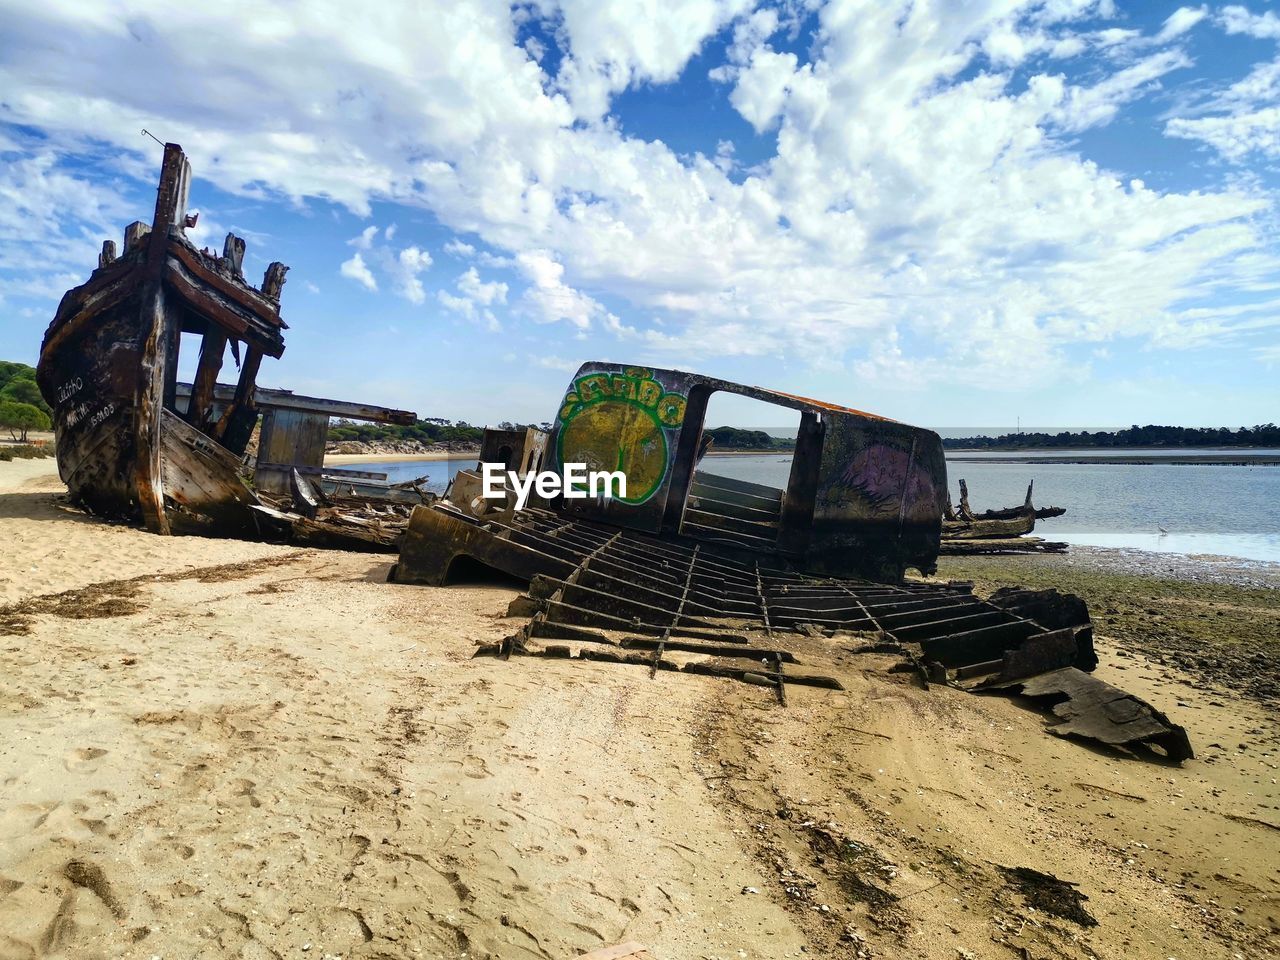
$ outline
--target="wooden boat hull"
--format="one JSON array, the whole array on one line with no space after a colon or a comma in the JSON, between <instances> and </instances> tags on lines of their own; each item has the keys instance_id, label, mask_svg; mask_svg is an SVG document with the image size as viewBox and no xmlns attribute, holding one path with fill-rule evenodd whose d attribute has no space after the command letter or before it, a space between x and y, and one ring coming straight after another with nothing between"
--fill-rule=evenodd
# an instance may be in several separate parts
<instances>
[{"instance_id":1,"label":"wooden boat hull","mask_svg":"<svg viewBox=\"0 0 1280 960\"><path fill-rule=\"evenodd\" d=\"M239 456L225 445L229 431L257 419L252 406L253 378L262 355L279 356L283 349L277 299L285 267L272 264L261 292L247 285L240 271L244 242L230 235L221 258L195 250L182 231L194 221L184 215L191 169L179 146L167 144L153 222L126 227L123 255L117 260L114 241L104 243L98 267L87 282L65 293L42 345L36 380L51 407L59 471L74 501L100 516L144 524L153 532L246 535L257 529L250 506L257 500L238 475ZM210 420L212 386L228 343L246 344L238 406L222 423ZM198 371L199 397L186 420L173 411L179 343L182 332L202 334Z\"/></svg>"},{"instance_id":2,"label":"wooden boat hull","mask_svg":"<svg viewBox=\"0 0 1280 960\"><path fill-rule=\"evenodd\" d=\"M72 500L97 515L136 522L142 519L136 486L140 422L138 373L142 358L141 332L139 328L140 296L136 284L110 307L74 328L67 327L45 342L38 370L38 383L51 406L56 455L61 479L67 484ZM119 279L122 287L134 278L126 274Z\"/></svg>"},{"instance_id":3,"label":"wooden boat hull","mask_svg":"<svg viewBox=\"0 0 1280 960\"><path fill-rule=\"evenodd\" d=\"M42 354L38 376L45 396L52 400L55 447L60 475L73 501L96 515L127 522L148 522L138 487L149 467L142 462L139 437L151 434L159 437L159 474L160 504L171 532L247 535L257 531L249 506L258 500L239 476L239 459L164 407L145 409L141 395L147 384L138 374L147 367L145 338L140 319L142 297L135 291L87 323L48 344Z\"/></svg>"},{"instance_id":4,"label":"wooden boat hull","mask_svg":"<svg viewBox=\"0 0 1280 960\"><path fill-rule=\"evenodd\" d=\"M1012 519L962 521L943 521L942 540L1000 539L1020 536L1033 532L1037 517L1032 509Z\"/></svg>"}]
</instances>

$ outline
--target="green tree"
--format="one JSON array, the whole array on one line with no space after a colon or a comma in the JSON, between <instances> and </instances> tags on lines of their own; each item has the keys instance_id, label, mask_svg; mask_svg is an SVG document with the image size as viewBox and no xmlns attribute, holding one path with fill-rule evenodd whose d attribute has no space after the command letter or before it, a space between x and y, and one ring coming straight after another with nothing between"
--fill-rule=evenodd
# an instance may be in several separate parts
<instances>
[{"instance_id":1,"label":"green tree","mask_svg":"<svg viewBox=\"0 0 1280 960\"><path fill-rule=\"evenodd\" d=\"M0 401L7 401L34 406L47 414L52 412L44 400L35 381L22 370L0 389Z\"/></svg>"},{"instance_id":2,"label":"green tree","mask_svg":"<svg viewBox=\"0 0 1280 960\"><path fill-rule=\"evenodd\" d=\"M33 369L24 364L10 361L0 361L0 388L2 388L12 379L20 373Z\"/></svg>"},{"instance_id":3,"label":"green tree","mask_svg":"<svg viewBox=\"0 0 1280 960\"><path fill-rule=\"evenodd\" d=\"M40 409L33 405L3 399L0 403L0 428L8 429L12 439L26 444L29 430L48 430L51 424L49 417Z\"/></svg>"}]
</instances>

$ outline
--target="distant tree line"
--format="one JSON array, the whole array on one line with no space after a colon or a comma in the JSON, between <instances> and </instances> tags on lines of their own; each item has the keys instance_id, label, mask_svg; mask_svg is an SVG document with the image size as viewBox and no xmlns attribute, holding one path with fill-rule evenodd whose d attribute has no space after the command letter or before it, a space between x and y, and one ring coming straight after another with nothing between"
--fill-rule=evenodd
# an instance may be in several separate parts
<instances>
[{"instance_id":1,"label":"distant tree line","mask_svg":"<svg viewBox=\"0 0 1280 960\"><path fill-rule=\"evenodd\" d=\"M440 418L419 419L414 425L373 424L342 419L336 420L330 426L329 439L333 441L388 442L418 441L424 444L447 443L479 444L484 430L463 421L452 421ZM788 451L794 448L794 439L773 436L764 431L722 426L703 431L714 440L713 449L734 450L777 450ZM548 422L537 424L522 424L505 421L497 425L498 429L515 430L532 427L549 431L553 426Z\"/></svg>"},{"instance_id":2,"label":"distant tree line","mask_svg":"<svg viewBox=\"0 0 1280 960\"><path fill-rule=\"evenodd\" d=\"M11 439L23 443L27 441L29 430L49 430L51 409L41 395L35 379L36 373L35 369L25 364L8 361L0 361L0 429L7 431Z\"/></svg>"},{"instance_id":3,"label":"distant tree line","mask_svg":"<svg viewBox=\"0 0 1280 960\"><path fill-rule=\"evenodd\" d=\"M704 429L704 436L710 436L714 442L711 449L734 450L778 450L791 451L795 445L794 439L783 437L775 437L762 430L745 429L727 426Z\"/></svg>"},{"instance_id":4,"label":"distant tree line","mask_svg":"<svg viewBox=\"0 0 1280 960\"><path fill-rule=\"evenodd\" d=\"M395 442L418 441L424 444L446 443L479 445L484 428L473 426L464 421L452 421L440 418L418 419L413 425L374 424L340 419L331 424L329 434L330 440L370 442L386 441ZM533 427L549 430L551 424L517 424L504 421L497 426L501 429L512 430Z\"/></svg>"},{"instance_id":5,"label":"distant tree line","mask_svg":"<svg viewBox=\"0 0 1280 960\"><path fill-rule=\"evenodd\" d=\"M1132 427L1115 431L1042 433L1012 433L996 437L982 436L943 439L945 448L1025 449L1029 448L1150 447L1280 447L1280 429L1274 422L1253 427L1227 428L1196 428L1152 425Z\"/></svg>"}]
</instances>

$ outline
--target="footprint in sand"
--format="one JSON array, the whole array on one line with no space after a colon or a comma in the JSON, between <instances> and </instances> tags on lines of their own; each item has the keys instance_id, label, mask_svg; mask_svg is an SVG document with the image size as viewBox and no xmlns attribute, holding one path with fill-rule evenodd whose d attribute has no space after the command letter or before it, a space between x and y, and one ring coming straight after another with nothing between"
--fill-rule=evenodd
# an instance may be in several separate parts
<instances>
[{"instance_id":1,"label":"footprint in sand","mask_svg":"<svg viewBox=\"0 0 1280 960\"><path fill-rule=\"evenodd\" d=\"M98 898L118 921L125 917L124 907L115 895L111 885L101 867L89 861L76 859L68 862L63 869L64 877L74 886L87 890Z\"/></svg>"},{"instance_id":2,"label":"footprint in sand","mask_svg":"<svg viewBox=\"0 0 1280 960\"><path fill-rule=\"evenodd\" d=\"M5 837L18 836L43 826L52 812L60 806L57 801L42 803L21 803L7 809L0 813L0 835Z\"/></svg>"},{"instance_id":3,"label":"footprint in sand","mask_svg":"<svg viewBox=\"0 0 1280 960\"><path fill-rule=\"evenodd\" d=\"M100 759L109 752L104 749L93 747L80 747L67 752L63 758L64 767L71 772L92 772L98 768Z\"/></svg>"},{"instance_id":4,"label":"footprint in sand","mask_svg":"<svg viewBox=\"0 0 1280 960\"><path fill-rule=\"evenodd\" d=\"M254 792L256 785L254 781L244 778L240 778L232 782L233 794L236 798L244 797L250 806L255 809L261 807L261 802Z\"/></svg>"}]
</instances>

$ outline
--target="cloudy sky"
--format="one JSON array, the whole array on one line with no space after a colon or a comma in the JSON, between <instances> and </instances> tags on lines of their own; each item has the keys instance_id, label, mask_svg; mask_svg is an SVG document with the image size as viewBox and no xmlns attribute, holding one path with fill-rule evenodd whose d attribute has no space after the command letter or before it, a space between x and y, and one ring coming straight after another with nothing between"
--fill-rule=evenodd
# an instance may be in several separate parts
<instances>
[{"instance_id":1,"label":"cloudy sky","mask_svg":"<svg viewBox=\"0 0 1280 960\"><path fill-rule=\"evenodd\" d=\"M61 292L88 277L102 240L150 214L161 148L140 130L183 144L195 167L196 242L218 247L229 229L248 239L247 274L278 258L292 265L282 307L291 327L285 358L263 370L263 383L476 421L550 418L570 372L588 358L682 367L841 402L930 426L1100 426L1147 422L1234 426L1280 419L1280 16L1263 4L1183 6L1136 0L860 0L538 0L523 2L192 4L4 1L0 36L0 358L32 361Z\"/></svg>"}]
</instances>

